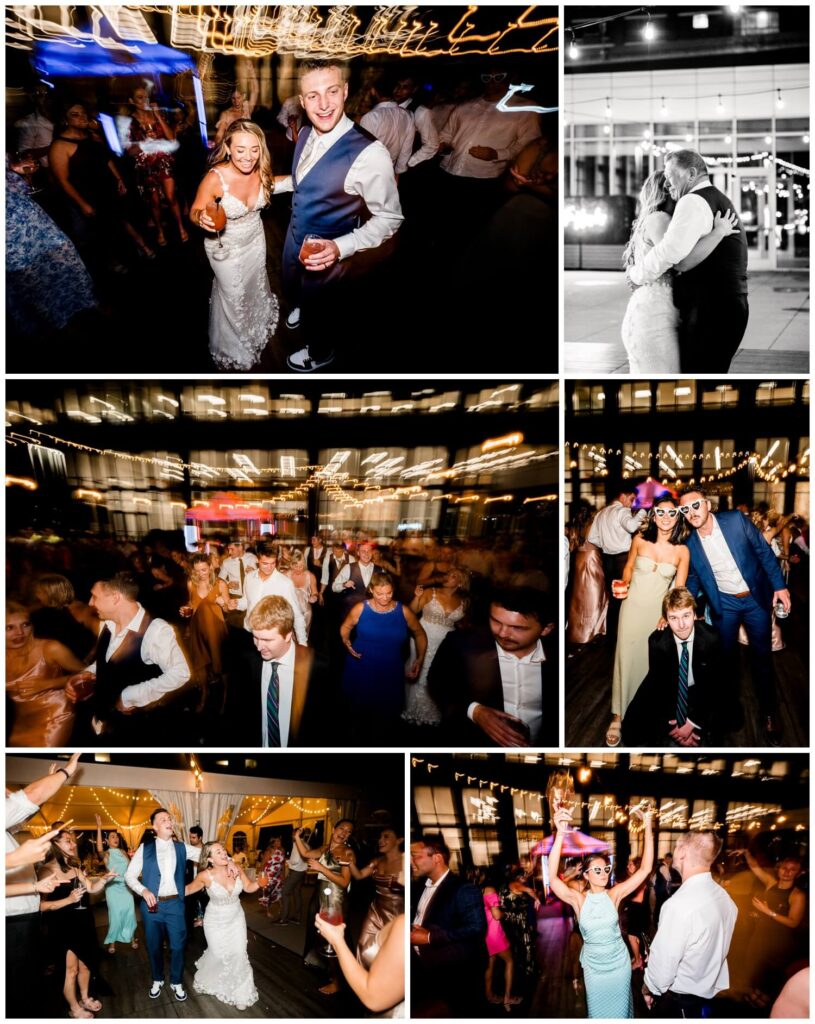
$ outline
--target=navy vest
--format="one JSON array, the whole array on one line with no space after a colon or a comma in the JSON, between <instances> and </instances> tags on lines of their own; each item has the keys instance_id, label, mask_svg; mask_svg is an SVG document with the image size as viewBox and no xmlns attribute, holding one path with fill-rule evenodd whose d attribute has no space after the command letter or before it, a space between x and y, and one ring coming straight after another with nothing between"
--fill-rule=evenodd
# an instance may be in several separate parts
<instances>
[{"instance_id":1,"label":"navy vest","mask_svg":"<svg viewBox=\"0 0 815 1024\"><path fill-rule=\"evenodd\" d=\"M294 155L292 180L294 191L289 229L298 251L306 234L314 234L327 239L334 239L349 233L369 219L370 215L362 196L346 194L344 187L347 174L354 162L364 150L376 140L369 132L355 124L309 170L302 182L298 182L296 171L303 149L313 130L310 125L300 132Z\"/></svg>"},{"instance_id":2,"label":"navy vest","mask_svg":"<svg viewBox=\"0 0 815 1024\"><path fill-rule=\"evenodd\" d=\"M158 677L163 673L159 665L148 665L143 662L141 656L141 646L147 628L152 620L150 614L145 612L138 633L130 630L109 661L105 659L112 636L106 626L100 634L96 652L96 681L92 700L94 713L99 717L106 717L113 711L114 705L125 688Z\"/></svg>"},{"instance_id":3,"label":"navy vest","mask_svg":"<svg viewBox=\"0 0 815 1024\"><path fill-rule=\"evenodd\" d=\"M360 565L356 561L350 565L349 580L355 584L354 590L344 590L342 595L346 614L356 605L363 602L367 599L367 588L361 573Z\"/></svg>"},{"instance_id":4,"label":"navy vest","mask_svg":"<svg viewBox=\"0 0 815 1024\"><path fill-rule=\"evenodd\" d=\"M141 881L154 895L158 895L161 877L157 859L156 843L143 844L143 863L141 877ZM186 849L184 843L173 842L176 853L176 865L174 875L175 884L179 897L183 900L185 887Z\"/></svg>"},{"instance_id":5,"label":"navy vest","mask_svg":"<svg viewBox=\"0 0 815 1024\"><path fill-rule=\"evenodd\" d=\"M707 258L691 270L675 276L673 284L674 301L678 308L695 304L700 301L747 294L747 266L748 254L745 228L740 218L740 232L724 238ZM715 218L717 212L735 211L732 203L723 193L711 185L692 193L706 200Z\"/></svg>"}]
</instances>

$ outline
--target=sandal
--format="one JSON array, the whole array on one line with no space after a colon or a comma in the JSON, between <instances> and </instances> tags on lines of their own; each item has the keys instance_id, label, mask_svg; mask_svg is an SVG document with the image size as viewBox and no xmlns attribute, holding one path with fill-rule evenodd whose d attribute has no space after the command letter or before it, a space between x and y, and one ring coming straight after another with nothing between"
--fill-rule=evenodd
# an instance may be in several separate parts
<instances>
[{"instance_id":1,"label":"sandal","mask_svg":"<svg viewBox=\"0 0 815 1024\"><path fill-rule=\"evenodd\" d=\"M77 1004L77 1012L69 1009L68 1016L71 1019L94 1019L94 1014L84 1009L81 1004Z\"/></svg>"},{"instance_id":2,"label":"sandal","mask_svg":"<svg viewBox=\"0 0 815 1024\"><path fill-rule=\"evenodd\" d=\"M89 996L79 1001L79 1005L83 1007L86 1010L92 1013L99 1012L102 1008L102 1004L99 1000Z\"/></svg>"},{"instance_id":3,"label":"sandal","mask_svg":"<svg viewBox=\"0 0 815 1024\"><path fill-rule=\"evenodd\" d=\"M619 746L621 739L621 721L613 721L609 726L605 735L605 742L606 746L613 747Z\"/></svg>"},{"instance_id":4,"label":"sandal","mask_svg":"<svg viewBox=\"0 0 815 1024\"><path fill-rule=\"evenodd\" d=\"M131 948L135 950L139 950L139 940L136 938L134 938L131 943Z\"/></svg>"},{"instance_id":5,"label":"sandal","mask_svg":"<svg viewBox=\"0 0 815 1024\"><path fill-rule=\"evenodd\" d=\"M116 948L115 943L111 943L107 948L107 951L109 955L114 955L116 952Z\"/></svg>"}]
</instances>

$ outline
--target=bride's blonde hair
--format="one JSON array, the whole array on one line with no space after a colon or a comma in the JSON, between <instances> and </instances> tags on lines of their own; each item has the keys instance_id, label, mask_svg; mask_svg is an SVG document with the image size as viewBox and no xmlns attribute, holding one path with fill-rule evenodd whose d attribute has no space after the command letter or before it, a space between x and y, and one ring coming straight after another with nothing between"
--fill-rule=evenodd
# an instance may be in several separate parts
<instances>
[{"instance_id":1,"label":"bride's blonde hair","mask_svg":"<svg viewBox=\"0 0 815 1024\"><path fill-rule=\"evenodd\" d=\"M642 187L638 200L639 208L638 215L633 224L630 238L623 254L623 266L627 267L635 262L634 255L636 241L644 235L646 222L649 215L664 208L665 204L671 198L668 184L663 170L656 170L649 175Z\"/></svg>"},{"instance_id":2,"label":"bride's blonde hair","mask_svg":"<svg viewBox=\"0 0 815 1024\"><path fill-rule=\"evenodd\" d=\"M214 168L221 164L229 162L232 139L238 133L247 133L253 135L258 141L260 149L259 163L258 168L265 197L268 201L274 190L274 180L270 155L263 130L255 123L245 119L239 119L232 122L228 128L221 143L212 152L208 160L210 168Z\"/></svg>"}]
</instances>

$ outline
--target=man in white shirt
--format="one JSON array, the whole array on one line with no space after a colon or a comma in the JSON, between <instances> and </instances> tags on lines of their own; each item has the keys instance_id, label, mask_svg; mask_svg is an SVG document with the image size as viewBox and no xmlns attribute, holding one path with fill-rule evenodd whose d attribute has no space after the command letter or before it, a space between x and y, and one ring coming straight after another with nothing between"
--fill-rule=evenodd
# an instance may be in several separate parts
<instances>
[{"instance_id":1,"label":"man in white shirt","mask_svg":"<svg viewBox=\"0 0 815 1024\"><path fill-rule=\"evenodd\" d=\"M243 541L240 537L236 536L230 539L227 549L228 556L223 560L219 574L220 578L226 581L230 596L230 605L226 615L227 623L234 628L239 628L243 626L244 613L239 610L237 601L244 596L245 582L248 575L257 569L257 557L251 552L246 552Z\"/></svg>"},{"instance_id":2,"label":"man in white shirt","mask_svg":"<svg viewBox=\"0 0 815 1024\"><path fill-rule=\"evenodd\" d=\"M609 600L607 619L607 635L612 641L616 640L621 601L611 595L611 582L622 577L634 535L639 531L647 516L647 512L643 507L632 514L632 508L636 498L636 490L621 489L616 498L595 515L587 540L601 550L606 587Z\"/></svg>"},{"instance_id":3,"label":"man in white shirt","mask_svg":"<svg viewBox=\"0 0 815 1024\"><path fill-rule=\"evenodd\" d=\"M336 595L344 595L344 612L346 616L353 606L365 600L367 589L370 584L371 579L377 568L373 561L373 543L365 541L358 546L356 561L351 560L343 566L333 581L332 590Z\"/></svg>"},{"instance_id":4,"label":"man in white shirt","mask_svg":"<svg viewBox=\"0 0 815 1024\"><path fill-rule=\"evenodd\" d=\"M299 924L302 911L302 895L303 887L308 868L308 862L301 856L296 843L293 843L291 854L287 860L287 872L283 882L281 894L281 902L280 919L277 923L281 925ZM305 844L310 836L306 836L301 832L300 837ZM295 912L294 917L291 910Z\"/></svg>"},{"instance_id":5,"label":"man in white shirt","mask_svg":"<svg viewBox=\"0 0 815 1024\"><path fill-rule=\"evenodd\" d=\"M374 107L360 118L359 125L385 145L391 157L397 178L406 171L411 154L415 132L414 120L410 113L397 104L393 96L393 88L383 79L372 88L373 97L376 101Z\"/></svg>"},{"instance_id":6,"label":"man in white shirt","mask_svg":"<svg viewBox=\"0 0 815 1024\"><path fill-rule=\"evenodd\" d=\"M16 122L14 126L18 133L17 140L17 149L21 152L30 152L43 168L48 168L48 151L53 138L54 124L51 119L49 107L49 89L43 84L39 84L32 90L31 99L34 107L33 111Z\"/></svg>"},{"instance_id":7,"label":"man in white shirt","mask_svg":"<svg viewBox=\"0 0 815 1024\"><path fill-rule=\"evenodd\" d=\"M264 598L274 595L284 597L291 607L294 615L294 630L299 644L307 645L307 631L305 621L297 599L296 590L291 580L277 569L277 547L272 541L264 541L257 544L258 560L258 570L246 579L244 596L238 600L237 608L245 612L244 628L248 633L252 631L249 621L251 613L257 604Z\"/></svg>"},{"instance_id":8,"label":"man in white shirt","mask_svg":"<svg viewBox=\"0 0 815 1024\"><path fill-rule=\"evenodd\" d=\"M175 825L169 812L160 807L152 812L150 819L156 837L154 843L142 843L136 851L125 873L126 885L142 899L141 911L153 981L149 995L152 1000L160 997L164 984L164 939L168 940L171 955L170 974L170 986L176 1001L185 1001L187 996L182 983L185 944L187 936L184 909L186 860L198 863L203 847L178 842L174 837ZM239 871L230 864L230 873L235 877Z\"/></svg>"},{"instance_id":9,"label":"man in white shirt","mask_svg":"<svg viewBox=\"0 0 815 1024\"><path fill-rule=\"evenodd\" d=\"M301 323L306 347L288 357L288 367L298 372L311 372L329 364L334 359L334 340L343 337L337 326L337 310L345 307L347 282L369 271L388 251L382 248L397 231L403 220L391 157L385 147L343 113L348 91L345 69L337 60L330 60L305 60L300 67L300 101L310 124L301 130L295 150L292 175L276 185L277 192L293 191L292 212L283 251L284 289L295 308L286 323L291 328ZM300 256L307 234L317 239L310 251Z\"/></svg>"},{"instance_id":10,"label":"man in white shirt","mask_svg":"<svg viewBox=\"0 0 815 1024\"><path fill-rule=\"evenodd\" d=\"M442 709L444 737L452 744L515 746L557 745L558 739L558 707L556 678L543 650L542 638L552 632L555 625L548 611L546 595L532 587L512 587L495 592L490 605L489 632L473 630L453 630L443 641L430 667L428 681L429 693Z\"/></svg>"},{"instance_id":11,"label":"man in white shirt","mask_svg":"<svg viewBox=\"0 0 815 1024\"><path fill-rule=\"evenodd\" d=\"M653 941L644 977L643 995L649 1008L654 1007L654 1017L689 1017L698 1018L711 1016L711 1004L716 994L730 986L727 958L738 912L736 904L711 875L711 866L721 850L722 841L714 832L689 832L680 837L674 851L673 866L682 877L682 886L662 907L658 931Z\"/></svg>"},{"instance_id":12,"label":"man in white shirt","mask_svg":"<svg viewBox=\"0 0 815 1024\"><path fill-rule=\"evenodd\" d=\"M399 80L394 88L393 97L400 107L412 114L415 130L420 138L420 146L413 152L408 161L408 168L412 169L432 159L438 151L440 143L438 133L430 110L417 100L418 86L414 79L407 77Z\"/></svg>"},{"instance_id":13,"label":"man in white shirt","mask_svg":"<svg viewBox=\"0 0 815 1024\"><path fill-rule=\"evenodd\" d=\"M32 998L41 982L39 952L41 948L40 894L52 891L56 880L52 877L38 882L34 866L27 864L5 871L6 889L5 910L6 920L6 1015L7 1019L41 1017L41 1009ZM47 775L30 783L23 789L13 792L7 789L5 806L6 854L18 849L19 845L14 835L28 818L37 813L42 805L53 798L60 788L75 775L80 754L75 752L67 762L52 764Z\"/></svg>"},{"instance_id":14,"label":"man in white shirt","mask_svg":"<svg viewBox=\"0 0 815 1024\"><path fill-rule=\"evenodd\" d=\"M152 618L137 600L138 584L128 573L120 573L110 579L97 581L91 589L90 607L95 609L101 622L95 661L66 685L66 695L74 702L90 699L93 731L98 735L110 730L118 746L132 739L144 744L145 730L149 730L151 745L163 745L170 741L169 702L191 677L190 667L173 629L165 620Z\"/></svg>"},{"instance_id":15,"label":"man in white shirt","mask_svg":"<svg viewBox=\"0 0 815 1024\"><path fill-rule=\"evenodd\" d=\"M694 267L676 276L673 282L673 301L680 311L679 347L681 373L727 373L746 329L749 315L747 296L747 244L745 232L736 226L735 231L722 239L708 256ZM649 284L687 257L698 241L712 231L715 221L728 215L738 221L732 202L710 182L706 162L696 151L679 150L666 154L664 172L673 198L678 201L666 232L641 263L630 266L627 271L628 281L635 286Z\"/></svg>"},{"instance_id":16,"label":"man in white shirt","mask_svg":"<svg viewBox=\"0 0 815 1024\"><path fill-rule=\"evenodd\" d=\"M774 552L755 525L737 510L712 513L711 502L702 487L692 487L680 493L680 510L692 531L686 542L690 555L690 567L686 587L695 596L703 592L707 600L712 624L719 632L724 657L730 663L722 681L727 693L725 700L731 716L730 730L740 729L741 699L738 636L740 626L744 626L750 646L750 676L758 699L765 741L772 746L780 744L780 732L777 722L777 701L771 639L772 612L775 605L789 613L791 606L790 593Z\"/></svg>"}]
</instances>

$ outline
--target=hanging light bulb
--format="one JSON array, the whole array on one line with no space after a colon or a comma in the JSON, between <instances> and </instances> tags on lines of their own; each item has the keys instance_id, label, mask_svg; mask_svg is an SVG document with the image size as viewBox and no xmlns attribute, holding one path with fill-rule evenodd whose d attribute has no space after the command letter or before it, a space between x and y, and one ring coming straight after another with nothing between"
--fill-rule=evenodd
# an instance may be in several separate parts
<instances>
[{"instance_id":1,"label":"hanging light bulb","mask_svg":"<svg viewBox=\"0 0 815 1024\"><path fill-rule=\"evenodd\" d=\"M571 60L578 60L580 52L576 42L575 32L572 29L571 34L571 39L568 52Z\"/></svg>"},{"instance_id":2,"label":"hanging light bulb","mask_svg":"<svg viewBox=\"0 0 815 1024\"><path fill-rule=\"evenodd\" d=\"M643 29L642 34L643 38L646 42L650 42L654 40L656 35L655 29L651 21L649 13L647 22Z\"/></svg>"},{"instance_id":3,"label":"hanging light bulb","mask_svg":"<svg viewBox=\"0 0 815 1024\"><path fill-rule=\"evenodd\" d=\"M783 109L784 105L784 101L782 97L781 89L779 87L777 91L776 107L779 109Z\"/></svg>"},{"instance_id":4,"label":"hanging light bulb","mask_svg":"<svg viewBox=\"0 0 815 1024\"><path fill-rule=\"evenodd\" d=\"M725 108L723 103L722 94L718 94L717 113L724 113Z\"/></svg>"},{"instance_id":5,"label":"hanging light bulb","mask_svg":"<svg viewBox=\"0 0 815 1024\"><path fill-rule=\"evenodd\" d=\"M668 109L664 97L662 97L661 100L660 115L664 117L668 115Z\"/></svg>"},{"instance_id":6,"label":"hanging light bulb","mask_svg":"<svg viewBox=\"0 0 815 1024\"><path fill-rule=\"evenodd\" d=\"M612 115L612 109L609 97L606 97L605 116L609 119Z\"/></svg>"}]
</instances>

